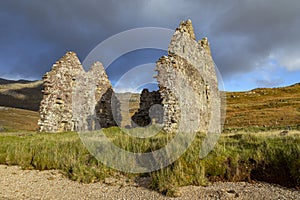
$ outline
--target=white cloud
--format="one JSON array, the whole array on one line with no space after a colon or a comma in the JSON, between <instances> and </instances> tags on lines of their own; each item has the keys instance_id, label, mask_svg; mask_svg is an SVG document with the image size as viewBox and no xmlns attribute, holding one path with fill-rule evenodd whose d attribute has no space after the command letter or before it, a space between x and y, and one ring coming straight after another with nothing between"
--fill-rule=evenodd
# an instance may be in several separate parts
<instances>
[{"instance_id":1,"label":"white cloud","mask_svg":"<svg viewBox=\"0 0 300 200\"><path fill-rule=\"evenodd\" d=\"M286 70L292 71L296 71L300 70L300 54L296 55L297 54L290 54L292 55L287 55L280 59L280 64L285 67L288 69Z\"/></svg>"}]
</instances>

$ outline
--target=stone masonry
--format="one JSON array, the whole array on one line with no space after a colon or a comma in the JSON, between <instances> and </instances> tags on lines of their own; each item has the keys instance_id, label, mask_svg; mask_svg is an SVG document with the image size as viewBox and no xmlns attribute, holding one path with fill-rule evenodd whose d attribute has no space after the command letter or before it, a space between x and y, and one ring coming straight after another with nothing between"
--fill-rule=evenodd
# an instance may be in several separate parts
<instances>
[{"instance_id":1,"label":"stone masonry","mask_svg":"<svg viewBox=\"0 0 300 200\"><path fill-rule=\"evenodd\" d=\"M120 120L120 114L114 111L118 110L119 103L115 100L112 104L111 101L105 100L105 106L101 106L105 96L112 96L114 95L111 84L101 63L99 62L94 63L89 72L85 72L77 56L74 52L68 52L67 54L54 64L51 71L45 74L43 78L44 84L43 95L43 99L40 106L40 119L39 121L40 131L52 132L73 131L81 131L98 129L101 127L109 127L117 124L113 116L114 112L116 116L115 119Z\"/></svg>"},{"instance_id":2,"label":"stone masonry","mask_svg":"<svg viewBox=\"0 0 300 200\"><path fill-rule=\"evenodd\" d=\"M195 36L191 20L180 22L180 26L176 30L171 40L168 50L168 56L164 56L156 62L157 79L159 86L159 91L163 99L162 103L164 111L163 122L165 131L172 131L179 130L188 132L195 131L207 132L208 128L212 132L217 132L221 130L220 115L220 94L219 94L217 78L211 53L208 40L205 38L197 42Z\"/></svg>"},{"instance_id":3,"label":"stone masonry","mask_svg":"<svg viewBox=\"0 0 300 200\"><path fill-rule=\"evenodd\" d=\"M218 84L213 60L211 54L208 39L204 38L197 42L191 20L180 22L180 26L176 30L171 40L168 51L168 56L164 56L157 61L156 66L157 76L156 76L159 86L159 90L153 92L143 91L140 100L140 108L132 118L132 126L146 126L152 124L154 117L152 113L156 113L155 118L156 123L162 123L165 131L170 132L176 131L191 132L197 131L206 132L208 131L217 133L221 130L220 115L220 95L218 89ZM161 107L157 106L158 103Z\"/></svg>"}]
</instances>

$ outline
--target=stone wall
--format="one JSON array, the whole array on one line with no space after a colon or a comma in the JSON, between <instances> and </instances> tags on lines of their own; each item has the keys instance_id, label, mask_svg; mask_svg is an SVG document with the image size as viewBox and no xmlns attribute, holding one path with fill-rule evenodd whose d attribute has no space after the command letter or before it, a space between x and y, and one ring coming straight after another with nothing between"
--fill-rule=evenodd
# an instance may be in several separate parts
<instances>
[{"instance_id":1,"label":"stone wall","mask_svg":"<svg viewBox=\"0 0 300 200\"><path fill-rule=\"evenodd\" d=\"M217 132L221 129L220 116L220 97L214 63L211 54L207 37L197 42L194 33L192 24L189 19L188 21L182 22L175 32L171 40L168 50L168 56L164 56L156 63L157 79L159 86L159 91L163 99L162 104L163 104L164 114L163 124L166 131L173 131L178 130L187 132L196 131L207 132L208 129L213 132Z\"/></svg>"},{"instance_id":2,"label":"stone wall","mask_svg":"<svg viewBox=\"0 0 300 200\"><path fill-rule=\"evenodd\" d=\"M121 119L122 119L120 111L120 103L114 92L112 88L108 88L104 94L101 97L96 106L96 114L101 128L105 128L113 126L117 126L121 124Z\"/></svg>"},{"instance_id":3,"label":"stone wall","mask_svg":"<svg viewBox=\"0 0 300 200\"><path fill-rule=\"evenodd\" d=\"M78 58L74 52L68 52L67 54L54 64L51 71L45 74L43 80L44 82L43 99L40 106L40 119L39 121L40 131L52 132L73 131L78 131L93 130L105 127L116 125L116 122L113 117L113 110L120 110L117 108L119 104L116 99L113 102L105 100L106 102L105 107L101 106L104 99L107 99L107 96L111 97L114 95L111 84L101 63L97 62L91 67L90 71L85 72ZM120 120L120 113L115 112L115 119Z\"/></svg>"},{"instance_id":4,"label":"stone wall","mask_svg":"<svg viewBox=\"0 0 300 200\"><path fill-rule=\"evenodd\" d=\"M74 130L74 125L72 119L73 118L72 105L73 88L75 83L76 77L83 72L81 64L75 53L69 51L67 54L54 64L51 71L46 73L43 78L44 83L42 92L44 96L41 102L40 111L40 119L39 121L40 131L54 132Z\"/></svg>"},{"instance_id":5,"label":"stone wall","mask_svg":"<svg viewBox=\"0 0 300 200\"><path fill-rule=\"evenodd\" d=\"M158 91L149 92L148 89L144 89L141 94L140 99L140 107L138 111L132 116L132 127L138 127L136 126L144 127L149 125L158 123L161 124L163 123L163 119L162 100L161 93Z\"/></svg>"},{"instance_id":6,"label":"stone wall","mask_svg":"<svg viewBox=\"0 0 300 200\"><path fill-rule=\"evenodd\" d=\"M156 62L157 79L159 86L159 91L150 92L145 88L140 97L140 108L132 117L132 127L142 126L143 127L153 124L153 122L158 123L163 125L163 129L168 132L180 131L185 132L196 132L194 131L219 133L221 129L220 116L220 107L221 103L214 63L211 54L209 43L207 38L203 38L197 42L191 20L180 22L180 26L176 30L171 40L168 50L168 55L161 58Z\"/></svg>"}]
</instances>

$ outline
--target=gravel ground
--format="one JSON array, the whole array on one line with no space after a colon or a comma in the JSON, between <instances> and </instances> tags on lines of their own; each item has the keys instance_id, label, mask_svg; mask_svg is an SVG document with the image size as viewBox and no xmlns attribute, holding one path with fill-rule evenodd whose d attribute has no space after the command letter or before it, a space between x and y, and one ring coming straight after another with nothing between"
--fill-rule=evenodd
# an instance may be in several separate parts
<instances>
[{"instance_id":1,"label":"gravel ground","mask_svg":"<svg viewBox=\"0 0 300 200\"><path fill-rule=\"evenodd\" d=\"M127 181L118 180L111 178L106 180L105 183L100 183L84 184L72 181L66 178L56 170L43 171L31 170L21 170L20 167L14 166L8 166L0 165L0 199L159 199L225 199L246 199L283 200L300 199L300 191L291 189L284 188L279 186L265 183L257 183L253 184L241 182L237 183L225 182L227 183L220 182L214 183L206 187L189 186L180 188L181 197L175 198L169 198L158 193L150 190L142 185L146 185L147 180L141 179L139 183Z\"/></svg>"}]
</instances>

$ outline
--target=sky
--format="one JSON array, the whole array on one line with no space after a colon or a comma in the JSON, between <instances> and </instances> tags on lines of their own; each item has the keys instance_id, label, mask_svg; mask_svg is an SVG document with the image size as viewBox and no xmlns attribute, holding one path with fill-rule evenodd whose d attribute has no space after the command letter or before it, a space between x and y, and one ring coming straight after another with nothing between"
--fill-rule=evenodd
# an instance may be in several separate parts
<instances>
[{"instance_id":1,"label":"sky","mask_svg":"<svg viewBox=\"0 0 300 200\"><path fill-rule=\"evenodd\" d=\"M197 39L208 37L211 47L212 55L223 81L225 91L239 91L250 90L257 87L280 87L300 82L300 0L289 0L285 1L279 0L225 0L132 0L53 0L49 1L33 0L21 0L7 1L1 0L0 5L0 78L15 79L26 79L37 80L41 79L44 73L51 70L51 66L68 51L75 51L79 57L81 61L101 42L114 35L130 29L146 27L160 27L175 30L182 20L192 19ZM106 66L108 75L114 85L120 77L120 72L125 73L136 66L155 62L158 58L166 53L165 51L146 49L142 51L137 51L125 54L113 62L111 66ZM123 89L131 90L132 85L123 85ZM133 73L147 73L147 70L139 70ZM136 74L136 79L142 79L144 75Z\"/></svg>"}]
</instances>

